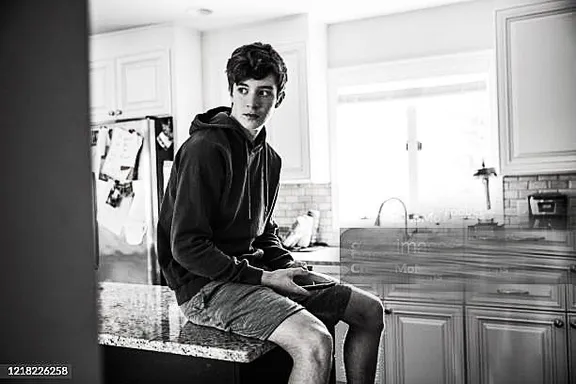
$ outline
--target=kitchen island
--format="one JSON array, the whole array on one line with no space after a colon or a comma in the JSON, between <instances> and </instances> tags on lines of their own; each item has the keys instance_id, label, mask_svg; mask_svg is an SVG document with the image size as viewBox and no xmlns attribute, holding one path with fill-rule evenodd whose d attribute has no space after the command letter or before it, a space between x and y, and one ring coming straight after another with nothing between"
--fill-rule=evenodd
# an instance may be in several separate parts
<instances>
[{"instance_id":1,"label":"kitchen island","mask_svg":"<svg viewBox=\"0 0 576 384\"><path fill-rule=\"evenodd\" d=\"M99 310L99 343L102 349L105 383L200 383L204 384L237 383L269 383L270 377L274 377L276 382L286 382L291 368L289 355L272 343L244 337L192 324L181 314L172 291L165 286L103 282L99 286L98 302Z\"/></svg>"}]
</instances>

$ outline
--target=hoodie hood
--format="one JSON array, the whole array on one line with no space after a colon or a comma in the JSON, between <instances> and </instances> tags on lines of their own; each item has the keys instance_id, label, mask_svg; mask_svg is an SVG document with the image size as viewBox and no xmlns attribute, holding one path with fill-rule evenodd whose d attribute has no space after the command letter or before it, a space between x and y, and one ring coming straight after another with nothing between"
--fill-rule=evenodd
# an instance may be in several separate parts
<instances>
[{"instance_id":1,"label":"hoodie hood","mask_svg":"<svg viewBox=\"0 0 576 384\"><path fill-rule=\"evenodd\" d=\"M216 108L211 109L204 113L197 115L192 122L189 131L190 135L203 130L218 129L235 132L235 136L241 141L244 148L244 160L246 164L247 181L246 186L248 209L248 217L252 220L252 202L251 183L252 176L251 165L251 158L261 153L263 160L263 166L260 167L260 174L263 181L264 195L263 207L266 212L269 197L268 174L268 155L267 150L261 151L265 147L266 139L266 131L264 126L254 140L247 131L237 120L230 116L231 111L230 107L221 106Z\"/></svg>"}]
</instances>

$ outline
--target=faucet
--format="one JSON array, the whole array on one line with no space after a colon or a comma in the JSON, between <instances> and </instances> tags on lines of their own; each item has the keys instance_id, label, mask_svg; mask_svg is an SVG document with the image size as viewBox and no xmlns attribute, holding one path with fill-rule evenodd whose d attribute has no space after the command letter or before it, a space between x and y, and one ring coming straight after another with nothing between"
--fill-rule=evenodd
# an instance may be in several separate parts
<instances>
[{"instance_id":1,"label":"faucet","mask_svg":"<svg viewBox=\"0 0 576 384\"><path fill-rule=\"evenodd\" d=\"M404 202L399 198L395 197L391 197L383 201L381 205L380 206L374 225L376 226L380 226L380 217L382 209L385 204L386 203L391 200L395 200L401 203L403 207L404 211L404 219L405 229L404 227L405 233L405 239L409 239L408 228L408 215L406 206Z\"/></svg>"}]
</instances>

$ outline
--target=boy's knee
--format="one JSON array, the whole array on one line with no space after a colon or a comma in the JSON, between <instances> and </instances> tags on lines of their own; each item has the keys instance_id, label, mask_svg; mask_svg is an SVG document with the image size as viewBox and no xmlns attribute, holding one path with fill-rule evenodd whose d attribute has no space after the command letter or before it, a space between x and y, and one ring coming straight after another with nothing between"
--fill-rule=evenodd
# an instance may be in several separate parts
<instances>
[{"instance_id":1,"label":"boy's knee","mask_svg":"<svg viewBox=\"0 0 576 384\"><path fill-rule=\"evenodd\" d=\"M310 359L320 363L324 363L332 358L333 350L333 340L331 335L325 326L320 327L316 325L302 332L298 338L299 343L298 352L303 358Z\"/></svg>"},{"instance_id":2,"label":"boy's knee","mask_svg":"<svg viewBox=\"0 0 576 384\"><path fill-rule=\"evenodd\" d=\"M384 308L382 303L379 299L373 298L375 299L370 298L365 304L364 312L362 317L364 318L364 328L368 330L378 332L382 332L384 328Z\"/></svg>"}]
</instances>

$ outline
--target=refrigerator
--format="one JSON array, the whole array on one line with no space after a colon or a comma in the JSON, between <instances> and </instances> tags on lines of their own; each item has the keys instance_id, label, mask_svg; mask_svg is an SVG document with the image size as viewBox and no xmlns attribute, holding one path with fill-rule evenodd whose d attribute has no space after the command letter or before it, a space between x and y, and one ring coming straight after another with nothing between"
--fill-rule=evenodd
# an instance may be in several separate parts
<instances>
[{"instance_id":1,"label":"refrigerator","mask_svg":"<svg viewBox=\"0 0 576 384\"><path fill-rule=\"evenodd\" d=\"M160 205L167 183L174 155L172 117L147 117L142 119L119 121L91 126L92 173L95 216L95 234L97 247L95 265L98 282L106 281L145 284L164 284L158 263L156 245L156 229Z\"/></svg>"}]
</instances>

